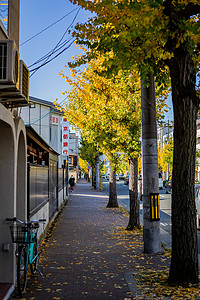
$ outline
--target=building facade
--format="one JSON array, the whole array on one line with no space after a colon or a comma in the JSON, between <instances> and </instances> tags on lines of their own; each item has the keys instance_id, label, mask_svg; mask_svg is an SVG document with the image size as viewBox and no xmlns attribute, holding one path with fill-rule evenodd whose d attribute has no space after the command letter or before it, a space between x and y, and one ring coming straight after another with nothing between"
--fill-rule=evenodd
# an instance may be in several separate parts
<instances>
[{"instance_id":1,"label":"building facade","mask_svg":"<svg viewBox=\"0 0 200 300\"><path fill-rule=\"evenodd\" d=\"M67 154L63 156L62 149L62 127L63 113L56 109L52 102L29 96L29 103L30 103L29 107L23 107L20 111L20 115L26 125L32 126L38 133L59 155L59 166L60 168L66 159L67 161Z\"/></svg>"},{"instance_id":2,"label":"building facade","mask_svg":"<svg viewBox=\"0 0 200 300\"><path fill-rule=\"evenodd\" d=\"M52 102L29 96L29 107L24 107L20 109L20 116L24 121L25 125L32 126L38 133L49 145L54 150L59 154L58 160L58 164L59 168L64 164L64 160L69 162L69 178L72 174L75 178L76 182L77 182L79 170L78 167L78 154L79 140L80 134L76 132L74 128L67 121L61 112L56 108Z\"/></svg>"},{"instance_id":3,"label":"building facade","mask_svg":"<svg viewBox=\"0 0 200 300\"><path fill-rule=\"evenodd\" d=\"M24 62L19 60L19 0L13 0L11 1L0 1L0 6L3 6L3 15L0 16L0 107L0 191L1 189L0 203L0 283L13 285L16 281L15 247L11 241L9 226L6 222L6 218L11 218L17 215L26 220L27 212L27 179L26 130L23 121L18 114L19 108L28 105L29 72Z\"/></svg>"}]
</instances>

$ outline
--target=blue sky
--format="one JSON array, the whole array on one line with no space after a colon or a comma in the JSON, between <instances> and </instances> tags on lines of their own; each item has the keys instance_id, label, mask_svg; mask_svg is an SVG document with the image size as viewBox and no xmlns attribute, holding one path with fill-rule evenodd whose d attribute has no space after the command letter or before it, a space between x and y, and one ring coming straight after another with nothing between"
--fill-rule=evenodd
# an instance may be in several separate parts
<instances>
[{"instance_id":1,"label":"blue sky","mask_svg":"<svg viewBox=\"0 0 200 300\"><path fill-rule=\"evenodd\" d=\"M53 0L20 0L20 45L53 23L57 21L69 12L77 8L77 5L73 5L67 0L61 0L57 1ZM56 97L60 103L65 97L61 93L69 89L68 83L58 75L60 71L65 70L65 74L70 75L68 70L63 67L68 63L66 62L72 61L72 56L80 53L78 49L74 44L71 47L54 60L35 73L30 79L30 95L39 98L50 101L55 101ZM59 22L20 47L20 58L29 66L35 62L54 48L63 35L68 26L70 25L77 12L77 10ZM82 9L81 9L76 18L74 25L78 22L83 24L91 14ZM173 120L172 110L166 115L166 120ZM172 107L170 96L167 102L170 107ZM68 38L71 36L67 33L64 38Z\"/></svg>"},{"instance_id":2,"label":"blue sky","mask_svg":"<svg viewBox=\"0 0 200 300\"><path fill-rule=\"evenodd\" d=\"M20 44L27 40L36 34L61 18L69 12L78 7L69 2L68 0L61 0L57 1L53 0L20 0ZM50 101L54 101L57 97L60 103L65 97L61 94L66 90L70 88L65 81L58 74L61 70L66 70L65 73L70 72L63 68L68 61L72 61L72 56L79 54L80 50L73 44L71 47L54 60L36 72L30 79L30 95L39 98ZM28 66L35 62L54 48L63 35L68 26L70 25L78 10L76 10L68 16L50 28L20 47L20 57L26 64ZM90 13L81 9L74 23L74 26L77 22L84 23L90 15ZM66 33L65 39L70 37L70 35Z\"/></svg>"}]
</instances>

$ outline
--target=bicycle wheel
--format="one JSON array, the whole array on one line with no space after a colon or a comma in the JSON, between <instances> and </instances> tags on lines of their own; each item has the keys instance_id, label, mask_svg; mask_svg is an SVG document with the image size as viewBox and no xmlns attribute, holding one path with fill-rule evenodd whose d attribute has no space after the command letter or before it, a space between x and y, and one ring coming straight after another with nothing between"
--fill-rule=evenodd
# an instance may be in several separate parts
<instances>
[{"instance_id":1,"label":"bicycle wheel","mask_svg":"<svg viewBox=\"0 0 200 300\"><path fill-rule=\"evenodd\" d=\"M27 248L23 246L22 245L19 249L18 255L17 272L17 287L19 295L22 295L24 292L26 288L27 280Z\"/></svg>"},{"instance_id":2,"label":"bicycle wheel","mask_svg":"<svg viewBox=\"0 0 200 300\"><path fill-rule=\"evenodd\" d=\"M30 264L31 268L31 273L34 274L36 273L38 264L39 257L38 252L37 239L35 238L33 245L33 259L35 258L34 262Z\"/></svg>"}]
</instances>

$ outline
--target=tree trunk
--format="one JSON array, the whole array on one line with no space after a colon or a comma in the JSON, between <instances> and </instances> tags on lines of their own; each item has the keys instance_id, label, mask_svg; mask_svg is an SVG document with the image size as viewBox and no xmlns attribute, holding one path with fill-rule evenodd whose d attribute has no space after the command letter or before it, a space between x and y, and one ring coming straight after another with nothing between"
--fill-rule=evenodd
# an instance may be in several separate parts
<instances>
[{"instance_id":1,"label":"tree trunk","mask_svg":"<svg viewBox=\"0 0 200 300\"><path fill-rule=\"evenodd\" d=\"M158 176L158 168L157 145L157 136L156 113L155 93L154 78L151 72L149 75L149 87L144 87L142 84L141 106L142 114L142 152L143 174L143 227L144 249L144 253L156 253L160 252L161 247L160 238L160 222L156 217L152 221L151 214L152 209L150 204L151 204L150 194L159 195ZM155 207L159 208L159 205L155 206ZM159 213L157 210L157 216Z\"/></svg>"},{"instance_id":2,"label":"tree trunk","mask_svg":"<svg viewBox=\"0 0 200 300\"><path fill-rule=\"evenodd\" d=\"M99 152L96 157L96 189L99 190Z\"/></svg>"},{"instance_id":3,"label":"tree trunk","mask_svg":"<svg viewBox=\"0 0 200 300\"><path fill-rule=\"evenodd\" d=\"M116 173L115 169L114 172L110 166L109 182L109 201L107 205L108 208L114 207L118 207L117 197L116 180Z\"/></svg>"},{"instance_id":4,"label":"tree trunk","mask_svg":"<svg viewBox=\"0 0 200 300\"><path fill-rule=\"evenodd\" d=\"M140 211L138 195L138 158L132 159L131 157L129 160L129 190L130 206L130 210L129 221L128 225L126 229L128 230L132 230L135 228L140 228Z\"/></svg>"},{"instance_id":5,"label":"tree trunk","mask_svg":"<svg viewBox=\"0 0 200 300\"><path fill-rule=\"evenodd\" d=\"M169 65L171 78L172 90L172 97L174 112L174 155L173 162L172 185L172 256L170 269L169 282L175 284L198 283L198 255L197 236L196 213L194 188L195 178L195 163L196 141L196 121L198 104L195 90L196 76L194 64L189 54L182 45L174 53L174 57Z\"/></svg>"},{"instance_id":6,"label":"tree trunk","mask_svg":"<svg viewBox=\"0 0 200 300\"><path fill-rule=\"evenodd\" d=\"M96 178L95 174L96 170L94 166L92 166L92 185L94 188L95 190L96 188Z\"/></svg>"}]
</instances>

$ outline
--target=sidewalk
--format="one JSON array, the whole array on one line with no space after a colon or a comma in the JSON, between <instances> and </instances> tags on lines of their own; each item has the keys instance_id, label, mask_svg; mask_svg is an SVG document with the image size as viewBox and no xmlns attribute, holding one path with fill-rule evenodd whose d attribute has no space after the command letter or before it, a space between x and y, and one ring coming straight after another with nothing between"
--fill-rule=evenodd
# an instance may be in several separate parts
<instances>
[{"instance_id":1,"label":"sidewalk","mask_svg":"<svg viewBox=\"0 0 200 300\"><path fill-rule=\"evenodd\" d=\"M161 242L167 247L165 248L171 249L172 245L171 234L162 228L160 226L160 234ZM122 201L118 199L118 204L128 211L129 213L130 211L130 207L127 205ZM143 206L144 205L140 204L140 223L142 226L143 222L143 216L142 212ZM199 262L200 262L200 256L199 258ZM200 264L199 263L199 268L200 268Z\"/></svg>"},{"instance_id":2,"label":"sidewalk","mask_svg":"<svg viewBox=\"0 0 200 300\"><path fill-rule=\"evenodd\" d=\"M69 202L60 215L52 232L49 232L47 241L43 242L41 263L44 275L42 278L37 274L28 280L26 293L21 298L28 299L44 300L53 299L80 300L84 299L91 300L101 300L114 299L118 300L139 299L156 299L154 298L143 298L136 283L137 273L142 270L150 271L155 270L161 270L169 267L169 259L164 254L154 255L144 255L143 250L142 233L134 233L123 230L128 225L128 219L122 208L118 208L110 209L106 208L108 200L104 193L93 190L90 184L83 179L81 179L70 196ZM10 299L19 299L14 293Z\"/></svg>"}]
</instances>

